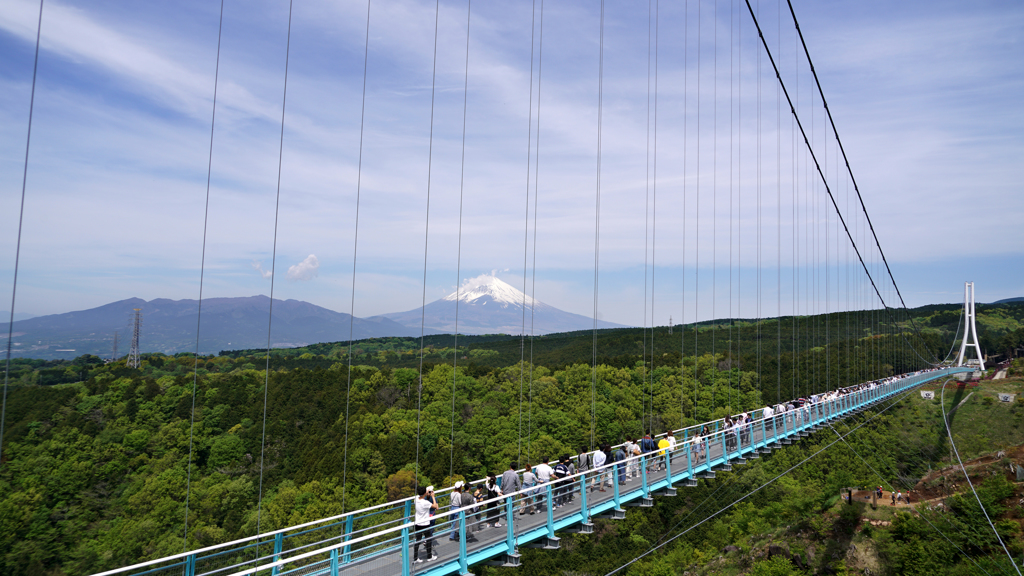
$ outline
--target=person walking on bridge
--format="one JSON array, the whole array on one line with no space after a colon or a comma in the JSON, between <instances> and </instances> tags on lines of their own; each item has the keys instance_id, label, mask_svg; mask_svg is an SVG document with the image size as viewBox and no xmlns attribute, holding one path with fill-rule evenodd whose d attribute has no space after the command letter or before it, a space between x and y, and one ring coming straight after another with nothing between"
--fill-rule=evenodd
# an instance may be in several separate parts
<instances>
[{"instance_id":1,"label":"person walking on bridge","mask_svg":"<svg viewBox=\"0 0 1024 576\"><path fill-rule=\"evenodd\" d=\"M462 497L464 482L460 480L455 483L453 491L450 496L450 509L454 512L458 510L463 506ZM450 541L459 541L459 520L457 515L451 515L449 518L452 528L449 538Z\"/></svg>"},{"instance_id":2,"label":"person walking on bridge","mask_svg":"<svg viewBox=\"0 0 1024 576\"><path fill-rule=\"evenodd\" d=\"M421 563L424 561L418 558L418 554L421 540L426 540L426 552L428 561L436 559L438 556L433 553L431 538L431 511L437 509L438 507L432 491L428 491L427 487L421 486L417 489L418 496L415 502L415 514L414 518L415 530L415 541L413 549L413 558L416 563Z\"/></svg>"},{"instance_id":3,"label":"person walking on bridge","mask_svg":"<svg viewBox=\"0 0 1024 576\"><path fill-rule=\"evenodd\" d=\"M501 486L502 492L510 498L513 498L513 494L520 491L522 483L517 471L517 462L510 462L509 469L504 472L501 479ZM506 522L511 522L511 518L506 518ZM513 508L515 504L513 501Z\"/></svg>"},{"instance_id":4,"label":"person walking on bridge","mask_svg":"<svg viewBox=\"0 0 1024 576\"><path fill-rule=\"evenodd\" d=\"M538 478L528 463L522 476L522 489L526 491L523 496L519 514L524 516L527 512L533 515L537 490L535 487L538 483Z\"/></svg>"}]
</instances>

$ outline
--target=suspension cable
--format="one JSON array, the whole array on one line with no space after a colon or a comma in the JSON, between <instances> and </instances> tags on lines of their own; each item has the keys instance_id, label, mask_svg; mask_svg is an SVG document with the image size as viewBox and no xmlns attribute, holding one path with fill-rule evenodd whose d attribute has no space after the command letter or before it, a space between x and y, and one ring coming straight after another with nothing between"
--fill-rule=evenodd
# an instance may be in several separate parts
<instances>
[{"instance_id":1,"label":"suspension cable","mask_svg":"<svg viewBox=\"0 0 1024 576\"><path fill-rule=\"evenodd\" d=\"M34 100L37 78L43 7L44 0L40 0L37 24L37 32L30 97L30 102L25 150L25 155L19 212L19 216L11 301L10 315L8 325L9 329L6 350L5 368L2 401L0 405L0 457L3 453L3 438L5 425L6 403L9 381L13 334L13 329L17 283L20 260L20 252L26 191L28 165L34 107ZM0 466L2 466L3 459L0 458Z\"/></svg>"},{"instance_id":2,"label":"suspension cable","mask_svg":"<svg viewBox=\"0 0 1024 576\"><path fill-rule=\"evenodd\" d=\"M458 351L458 337L461 279L461 256L465 165L467 112L468 106L468 79L470 46L471 0L467 0L466 49L466 54L464 76L464 92L460 173L459 204L459 227L458 234L455 315L454 343L452 385L452 406L450 424L450 456L449 479L452 479L454 472L454 454L455 436L454 432Z\"/></svg>"},{"instance_id":3,"label":"suspension cable","mask_svg":"<svg viewBox=\"0 0 1024 576\"><path fill-rule=\"evenodd\" d=\"M527 301L527 269L529 241L530 184L530 178L533 135L533 93L534 71L534 54L536 23L536 0L532 1L531 27L530 76L528 103L528 135L526 177L526 190L524 224L523 290L522 307L522 323L520 339L520 379L518 441L518 460L522 461L522 410L525 370L526 307Z\"/></svg>"},{"instance_id":4,"label":"suspension cable","mask_svg":"<svg viewBox=\"0 0 1024 576\"><path fill-rule=\"evenodd\" d=\"M190 497L191 469L194 444L194 435L195 413L198 371L202 302L205 270L205 253L206 249L212 167L212 160L218 83L219 79L219 63L221 48L224 0L221 0L220 5L214 85L211 119L210 139L208 154L208 168L204 209L204 221L202 241L200 278L199 285L199 296L197 310L196 342L191 405L189 435L189 452L187 464L187 471L184 510L183 551L187 550L188 521Z\"/></svg>"},{"instance_id":5,"label":"suspension cable","mask_svg":"<svg viewBox=\"0 0 1024 576\"><path fill-rule=\"evenodd\" d=\"M267 345L261 438L260 469L257 516L257 534L260 534L261 520L265 450L267 408L271 352L272 314L276 266L276 251L278 228L282 166L283 162L283 144L285 125L286 102L290 53L290 44L293 0L289 0L285 66L282 99L281 127L279 139L279 155L275 204L275 213L272 256L270 281L271 281L268 315Z\"/></svg>"},{"instance_id":6,"label":"suspension cable","mask_svg":"<svg viewBox=\"0 0 1024 576\"><path fill-rule=\"evenodd\" d=\"M651 423L649 427L653 432L654 426L654 369L655 355L654 340L655 334L654 330L655 324L655 273L656 223L657 189L657 153L658 89L658 47L659 43L657 22L656 20L654 42L655 46L654 55L654 102L653 161L652 204L651 253L651 365L650 376L651 398Z\"/></svg>"},{"instance_id":7,"label":"suspension cable","mask_svg":"<svg viewBox=\"0 0 1024 576\"><path fill-rule=\"evenodd\" d=\"M988 523L1015 570L1021 576L1021 571L1008 550L1002 538L993 523L979 497L960 456L951 432L948 418L944 408L944 396L945 388L952 379L947 379L943 384L940 399L940 406L943 407L943 420L951 446L967 482L970 487L972 492Z\"/></svg>"},{"instance_id":8,"label":"suspension cable","mask_svg":"<svg viewBox=\"0 0 1024 576\"><path fill-rule=\"evenodd\" d=\"M536 263L537 241L537 221L539 186L539 163L541 94L542 82L544 1L541 0L539 40L538 45L538 78L537 101L537 119L534 170L534 216L533 239L533 260L531 270L531 314L530 337L530 363L529 382L527 452L529 461L533 462L534 456L532 452L532 405L534 360L533 351L535 324L536 296Z\"/></svg>"},{"instance_id":9,"label":"suspension cable","mask_svg":"<svg viewBox=\"0 0 1024 576\"><path fill-rule=\"evenodd\" d=\"M429 230L430 198L431 187L435 97L436 93L436 72L439 11L439 0L435 0L435 19L430 116L430 124L428 146L428 170L426 188L426 197L423 281L421 311L421 324L419 370L417 396L417 417L416 454L414 488L418 490L420 449L420 438L422 411L423 367L424 363L425 321L426 294L428 262Z\"/></svg>"},{"instance_id":10,"label":"suspension cable","mask_svg":"<svg viewBox=\"0 0 1024 576\"><path fill-rule=\"evenodd\" d=\"M598 92L596 184L595 229L594 305L593 312L592 387L591 450L593 450L595 441L596 403L597 354L597 326L599 285L600 223L601 188L602 132L603 100L604 31L605 23L605 1L601 0L600 9Z\"/></svg>"},{"instance_id":11,"label":"suspension cable","mask_svg":"<svg viewBox=\"0 0 1024 576\"><path fill-rule=\"evenodd\" d=\"M348 346L348 372L346 392L345 424L341 512L344 513L347 493L347 472L350 408L350 404L352 380L354 327L354 313L358 248L358 238L361 191L361 171L362 167L366 103L370 14L372 0L367 0L367 7L366 28L364 50L364 66L363 75L358 158L353 249L353 260L350 311L350 330Z\"/></svg>"}]
</instances>

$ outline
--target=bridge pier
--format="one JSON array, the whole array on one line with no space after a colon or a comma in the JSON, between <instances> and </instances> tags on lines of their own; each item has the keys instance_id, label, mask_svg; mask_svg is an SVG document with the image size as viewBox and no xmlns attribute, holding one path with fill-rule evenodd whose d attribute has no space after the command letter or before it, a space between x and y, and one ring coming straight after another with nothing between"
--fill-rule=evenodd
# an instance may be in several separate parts
<instances>
[{"instance_id":1,"label":"bridge pier","mask_svg":"<svg viewBox=\"0 0 1024 576\"><path fill-rule=\"evenodd\" d=\"M626 511L623 509L612 509L610 510L595 516L598 518L604 519L619 520L624 520L626 516Z\"/></svg>"},{"instance_id":2,"label":"bridge pier","mask_svg":"<svg viewBox=\"0 0 1024 576\"><path fill-rule=\"evenodd\" d=\"M521 556L518 554L506 554L502 557L501 557L483 562L485 565L505 567L517 567L521 566ZM466 572L459 576L474 576L470 573ZM527 545L525 546L529 547L531 546Z\"/></svg>"},{"instance_id":3,"label":"bridge pier","mask_svg":"<svg viewBox=\"0 0 1024 576\"><path fill-rule=\"evenodd\" d=\"M549 536L533 542L524 545L524 547L548 550L556 550L560 548L560 538L556 537L551 537ZM506 557L513 556L513 555L506 555ZM514 555L515 556L518 560L518 555ZM516 564L517 567L520 564Z\"/></svg>"},{"instance_id":4,"label":"bridge pier","mask_svg":"<svg viewBox=\"0 0 1024 576\"><path fill-rule=\"evenodd\" d=\"M566 532L571 533L590 534L594 532L594 527L593 523L589 522L584 522L580 524L566 529L565 530Z\"/></svg>"}]
</instances>

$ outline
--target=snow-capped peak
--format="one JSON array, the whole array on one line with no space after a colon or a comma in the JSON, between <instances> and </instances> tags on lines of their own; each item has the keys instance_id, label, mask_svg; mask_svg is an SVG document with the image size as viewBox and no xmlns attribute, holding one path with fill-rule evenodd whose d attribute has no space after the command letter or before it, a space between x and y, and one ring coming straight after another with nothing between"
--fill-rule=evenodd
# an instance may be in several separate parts
<instances>
[{"instance_id":1,"label":"snow-capped peak","mask_svg":"<svg viewBox=\"0 0 1024 576\"><path fill-rule=\"evenodd\" d=\"M464 280L461 287L455 292L445 297L445 301L459 301L467 303L471 303L483 297L487 297L504 307L508 305L523 306L524 304L528 306L534 303L533 299L492 274L483 274L474 278Z\"/></svg>"}]
</instances>

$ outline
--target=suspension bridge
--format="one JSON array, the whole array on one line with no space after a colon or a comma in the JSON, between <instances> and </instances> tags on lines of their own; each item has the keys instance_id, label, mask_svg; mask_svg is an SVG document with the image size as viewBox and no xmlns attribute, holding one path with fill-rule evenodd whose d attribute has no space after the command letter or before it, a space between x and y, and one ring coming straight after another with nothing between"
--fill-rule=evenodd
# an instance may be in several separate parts
<instances>
[{"instance_id":1,"label":"suspension bridge","mask_svg":"<svg viewBox=\"0 0 1024 576\"><path fill-rule=\"evenodd\" d=\"M558 532L593 532L592 518L623 519L630 506L650 507L654 496L673 497L680 488L696 486L698 478L713 479L715 474L800 440L832 423L914 392L922 384L973 371L973 368L952 367L905 375L861 386L836 397L765 417L759 410L752 421L734 429L720 420L675 431L680 440L678 447L632 457L577 474L464 507L453 508L448 504L452 488L437 491L439 506L431 537L440 539L430 564L412 557L414 497L305 524L102 573L96 576L159 574L229 574L233 576L256 574L350 575L423 574L434 576L469 573L469 567L482 562L512 567L519 565L519 547L559 548ZM455 542L448 534L458 534Z\"/></svg>"},{"instance_id":2,"label":"suspension bridge","mask_svg":"<svg viewBox=\"0 0 1024 576\"><path fill-rule=\"evenodd\" d=\"M438 490L432 533L434 557L416 557L415 496L206 547L191 547L186 516L183 552L102 572L96 576L178 574L186 576L468 574L474 565L518 566L521 548L559 549L559 534L592 532L594 519L624 519L631 507L651 507L655 498L677 496L680 491L821 431L834 434L830 447L846 438L832 425L864 413L857 427L892 408L925 383L940 383L983 367L973 314L973 285L966 303L965 334L956 362L936 356L909 312L872 223L791 3L700 0L670 10L653 0L647 4L645 45L646 103L642 122L644 182L625 191L629 204L643 203L643 364L646 371L640 429L650 430L660 418L654 402L655 370L666 368L655 343L656 315L670 310L681 318L680 376L685 375L684 362L710 346L713 360L731 366L752 358L758 374L759 407L740 407L712 395L711 410L750 414L738 423L720 418L697 423L695 406L672 433L676 444L467 506L450 506L451 486ZM593 221L593 295L592 406L596 406L602 254L620 235L640 227L616 218L617 205L602 170L614 161L604 123L614 99L606 83L606 32L611 21L601 0L594 33L596 102L593 178ZM522 218L522 289L536 303L538 214L542 212L541 116L545 4L543 0L530 4L524 203L508 219ZM456 239L457 278L461 273L463 246L480 239L463 230L463 190L465 182L473 4L442 6L465 19L461 119L454 121L455 144L460 145L458 209L441 222ZM376 1L366 2L358 152L352 226L351 314L355 316L360 239L373 220L360 222L368 80L373 35ZM423 304L427 293L431 231L431 193L436 159L438 39L442 2L433 4L434 27L423 239ZM279 128L273 250L276 261L294 4L289 1ZM224 8L220 5L209 141L200 296L205 268ZM259 494L262 498L272 313L268 315L267 365L263 391L263 436L259 464ZM532 312L524 295L522 326L522 365L531 364ZM783 385L783 348L813 359L787 368L794 380ZM734 342L732 329L745 314L757 335L748 342ZM30 109L21 202L26 197L32 114ZM588 441L591 451L609 439L598 438L593 407ZM36 45L36 64L46 16L40 1ZM672 95L663 86L669 69L683 90ZM520 382L520 441L522 445L522 390L533 383L532 372ZM348 480L348 402L345 437L343 486ZM795 319L814 315L830 319L810 327ZM347 397L351 394L353 353L349 340ZM677 269L658 280L659 299L655 299L655 270ZM421 346L417 393L422 395L424 366ZM189 438L188 475L191 483L194 449ZM766 414L761 404L789 406ZM676 140L674 153L665 152L664 141ZM666 38L683 38L667 51ZM701 333L699 323L721 323ZM273 264L268 277L274 302ZM972 352L981 366L969 365Z\"/></svg>"}]
</instances>

